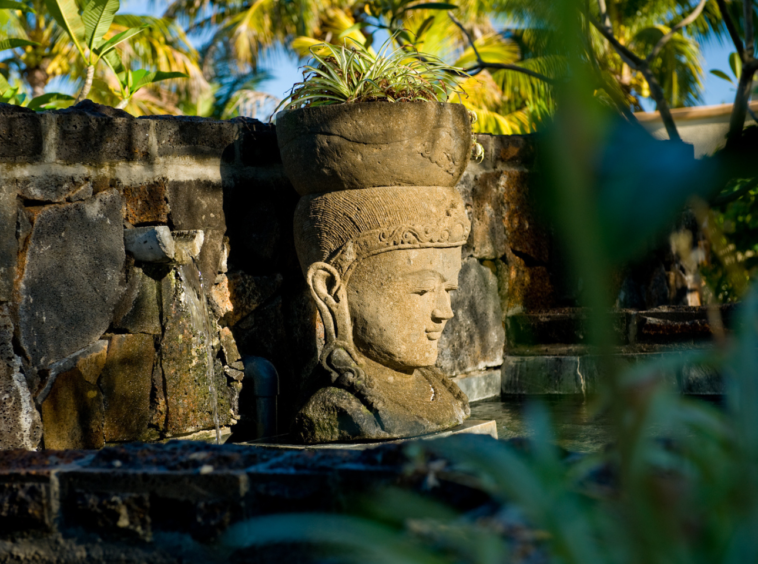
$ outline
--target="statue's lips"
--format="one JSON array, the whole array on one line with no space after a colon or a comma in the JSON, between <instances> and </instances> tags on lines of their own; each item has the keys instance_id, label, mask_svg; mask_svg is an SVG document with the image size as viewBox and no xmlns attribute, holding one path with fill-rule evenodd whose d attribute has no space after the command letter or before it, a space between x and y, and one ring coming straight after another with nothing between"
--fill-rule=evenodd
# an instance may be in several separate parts
<instances>
[{"instance_id":1,"label":"statue's lips","mask_svg":"<svg viewBox=\"0 0 758 564\"><path fill-rule=\"evenodd\" d=\"M432 341L441 339L440 338L442 333L441 329L440 331L426 331L427 338Z\"/></svg>"}]
</instances>

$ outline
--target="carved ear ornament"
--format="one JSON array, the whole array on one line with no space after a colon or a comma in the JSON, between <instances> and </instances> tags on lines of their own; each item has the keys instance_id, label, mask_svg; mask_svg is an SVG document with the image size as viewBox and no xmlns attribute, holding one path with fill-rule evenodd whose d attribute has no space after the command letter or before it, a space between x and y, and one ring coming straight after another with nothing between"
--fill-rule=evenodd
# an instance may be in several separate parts
<instances>
[{"instance_id":1,"label":"carved ear ornament","mask_svg":"<svg viewBox=\"0 0 758 564\"><path fill-rule=\"evenodd\" d=\"M430 248L446 248L462 246L467 240L470 228L468 222L460 222L445 226L405 226L382 228L362 233L355 238L350 240L335 252L327 261L340 273L344 285L352 271L360 260L385 252L396 250Z\"/></svg>"}]
</instances>

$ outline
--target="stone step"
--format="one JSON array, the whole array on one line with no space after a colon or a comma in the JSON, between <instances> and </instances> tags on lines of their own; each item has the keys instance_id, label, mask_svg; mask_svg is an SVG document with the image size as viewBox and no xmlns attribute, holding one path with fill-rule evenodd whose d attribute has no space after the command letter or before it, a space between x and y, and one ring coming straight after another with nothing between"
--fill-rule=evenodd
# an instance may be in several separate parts
<instances>
[{"instance_id":1,"label":"stone step","mask_svg":"<svg viewBox=\"0 0 758 564\"><path fill-rule=\"evenodd\" d=\"M452 379L466 395L471 403L472 402L499 396L501 392L501 371L498 367L497 369L471 373L453 377Z\"/></svg>"},{"instance_id":2,"label":"stone step","mask_svg":"<svg viewBox=\"0 0 758 564\"><path fill-rule=\"evenodd\" d=\"M365 450L389 444L401 444L416 440L431 440L459 434L466 434L487 435L497 439L497 428L495 420L474 420L470 419L455 427L441 432L395 440L367 442L361 443L332 443L312 445L292 444L286 442L288 435L280 435L281 439L277 441L277 437L260 439L255 441L240 443L241 445L292 450L316 450L331 449L354 450Z\"/></svg>"},{"instance_id":3,"label":"stone step","mask_svg":"<svg viewBox=\"0 0 758 564\"><path fill-rule=\"evenodd\" d=\"M598 355L572 355L548 356L506 356L502 368L502 385L501 390L503 394L588 394L596 392L601 373ZM658 373L671 388L685 394L700 395L718 395L724 393L723 379L716 369L706 366L697 365L687 358L694 351L681 350L675 351L644 353L624 353L615 355L615 359L627 366L653 362L658 364Z\"/></svg>"}]
</instances>

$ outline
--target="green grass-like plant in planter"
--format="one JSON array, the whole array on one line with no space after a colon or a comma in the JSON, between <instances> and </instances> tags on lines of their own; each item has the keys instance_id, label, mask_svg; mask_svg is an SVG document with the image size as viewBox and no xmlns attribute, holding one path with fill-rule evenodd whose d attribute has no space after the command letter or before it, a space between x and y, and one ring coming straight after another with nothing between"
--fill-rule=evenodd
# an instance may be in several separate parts
<instances>
[{"instance_id":1,"label":"green grass-like plant in planter","mask_svg":"<svg viewBox=\"0 0 758 564\"><path fill-rule=\"evenodd\" d=\"M391 38L375 53L356 41L349 40L346 46L319 44L311 48L313 60L304 67L303 81L295 84L278 108L285 108L276 118L279 145L286 174L300 195L330 191L385 186L455 186L463 173L470 157L482 160L484 151L471 134L472 115L459 101L465 93L458 83L467 73L408 45L392 49Z\"/></svg>"},{"instance_id":2,"label":"green grass-like plant in planter","mask_svg":"<svg viewBox=\"0 0 758 564\"><path fill-rule=\"evenodd\" d=\"M375 102L404 102L425 101L447 102L456 95L465 94L458 86L458 78L467 74L462 70L448 65L438 58L431 55L421 53L408 44L390 51L391 43L387 40L376 55L357 41L348 38L351 46L318 45L311 49L314 63L304 67L304 81L296 84L280 106L286 106L291 109L346 103Z\"/></svg>"}]
</instances>

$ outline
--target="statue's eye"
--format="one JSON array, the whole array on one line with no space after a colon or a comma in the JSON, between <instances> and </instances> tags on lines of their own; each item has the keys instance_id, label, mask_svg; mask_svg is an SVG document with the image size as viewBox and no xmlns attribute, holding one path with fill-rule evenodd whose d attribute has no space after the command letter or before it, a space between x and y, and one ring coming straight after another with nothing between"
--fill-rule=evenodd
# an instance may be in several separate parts
<instances>
[{"instance_id":1,"label":"statue's eye","mask_svg":"<svg viewBox=\"0 0 758 564\"><path fill-rule=\"evenodd\" d=\"M432 288L416 288L413 293L422 296L435 290Z\"/></svg>"}]
</instances>

